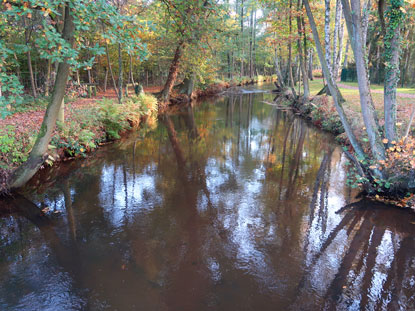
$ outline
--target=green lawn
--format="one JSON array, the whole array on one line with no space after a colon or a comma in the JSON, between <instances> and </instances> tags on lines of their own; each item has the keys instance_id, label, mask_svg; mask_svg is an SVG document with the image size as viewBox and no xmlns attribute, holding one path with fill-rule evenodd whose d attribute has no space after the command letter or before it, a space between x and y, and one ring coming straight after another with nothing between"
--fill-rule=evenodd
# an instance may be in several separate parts
<instances>
[{"instance_id":1,"label":"green lawn","mask_svg":"<svg viewBox=\"0 0 415 311\"><path fill-rule=\"evenodd\" d=\"M312 81L310 81L310 86L311 92L313 95L319 91L323 86L323 80L321 79L315 79ZM398 88L397 91L399 93L411 94L415 94L415 88ZM383 90L383 85L377 84L371 84L371 89L374 90ZM345 94L346 94L351 92L353 94L358 91L357 90L353 90L342 88L340 88L341 92ZM354 87L358 87L358 86L357 82L339 82L339 83L350 86Z\"/></svg>"}]
</instances>

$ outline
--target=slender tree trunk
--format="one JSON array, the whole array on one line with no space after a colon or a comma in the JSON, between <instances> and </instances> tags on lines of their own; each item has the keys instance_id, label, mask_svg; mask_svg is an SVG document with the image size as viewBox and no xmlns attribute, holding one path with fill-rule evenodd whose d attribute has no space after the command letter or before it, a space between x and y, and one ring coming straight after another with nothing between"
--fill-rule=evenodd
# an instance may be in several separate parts
<instances>
[{"instance_id":1,"label":"slender tree trunk","mask_svg":"<svg viewBox=\"0 0 415 311\"><path fill-rule=\"evenodd\" d=\"M295 89L295 85L292 70L292 45L291 41L292 31L292 0L290 0L289 3L289 32L288 51L288 72L289 84L293 93L294 97L296 94Z\"/></svg>"},{"instance_id":2,"label":"slender tree trunk","mask_svg":"<svg viewBox=\"0 0 415 311\"><path fill-rule=\"evenodd\" d=\"M133 73L133 60L132 55L129 55L129 83L135 84ZM148 71L146 71L147 83L148 85Z\"/></svg>"},{"instance_id":3,"label":"slender tree trunk","mask_svg":"<svg viewBox=\"0 0 415 311\"><path fill-rule=\"evenodd\" d=\"M303 51L301 44L301 35L303 31L302 27L301 18L298 14L297 16L297 20L298 36L297 42L299 54L298 57L299 57L299 61L301 72L303 83L304 92L303 95L303 101L307 101L310 93L307 73L305 65L305 61ZM297 0L297 10L300 11L301 9L301 0Z\"/></svg>"},{"instance_id":4,"label":"slender tree trunk","mask_svg":"<svg viewBox=\"0 0 415 311\"><path fill-rule=\"evenodd\" d=\"M161 94L161 98L163 103L165 104L168 102L171 92L176 80L178 73L184 47L184 41L179 41L178 45L175 52L174 57L170 66L169 73L165 84Z\"/></svg>"},{"instance_id":5,"label":"slender tree trunk","mask_svg":"<svg viewBox=\"0 0 415 311\"><path fill-rule=\"evenodd\" d=\"M31 54L30 50L26 52L27 58L29 73L30 79L32 91L32 94L34 98L37 98L37 94L34 77L33 72L32 63Z\"/></svg>"},{"instance_id":6,"label":"slender tree trunk","mask_svg":"<svg viewBox=\"0 0 415 311\"><path fill-rule=\"evenodd\" d=\"M91 71L90 69L87 70L88 76L88 83L91 84L92 84L92 80Z\"/></svg>"},{"instance_id":7,"label":"slender tree trunk","mask_svg":"<svg viewBox=\"0 0 415 311\"><path fill-rule=\"evenodd\" d=\"M366 47L367 39L367 35L369 22L369 18L371 5L371 0L366 0L364 3L362 15L362 43L363 47Z\"/></svg>"},{"instance_id":8,"label":"slender tree trunk","mask_svg":"<svg viewBox=\"0 0 415 311\"><path fill-rule=\"evenodd\" d=\"M342 19L339 31L339 46L335 63L336 81L338 80L339 74L340 73L341 73L343 67L341 62L343 54L343 49L344 29L344 23ZM343 15L343 14L341 11L341 19ZM341 0L340 0L340 4L341 4Z\"/></svg>"},{"instance_id":9,"label":"slender tree trunk","mask_svg":"<svg viewBox=\"0 0 415 311\"><path fill-rule=\"evenodd\" d=\"M351 0L351 7L348 0L342 0L343 8L347 26L351 41L351 45L355 56L357 74L362 114L366 129L370 145L373 158L379 161L385 159L385 149L383 145L377 122L377 119L370 91L370 87L365 58L365 47L363 47L360 0ZM383 175L378 172L377 175Z\"/></svg>"},{"instance_id":10,"label":"slender tree trunk","mask_svg":"<svg viewBox=\"0 0 415 311\"><path fill-rule=\"evenodd\" d=\"M231 79L231 56L229 50L227 54L227 55L228 75L228 79Z\"/></svg>"},{"instance_id":11,"label":"slender tree trunk","mask_svg":"<svg viewBox=\"0 0 415 311\"><path fill-rule=\"evenodd\" d=\"M113 85L117 98L119 98L117 85L115 79L113 72L111 63L110 59L108 43L106 43L106 54L108 69L110 73L111 79L112 79Z\"/></svg>"},{"instance_id":12,"label":"slender tree trunk","mask_svg":"<svg viewBox=\"0 0 415 311\"><path fill-rule=\"evenodd\" d=\"M251 11L250 26L251 32L250 36L250 40L249 45L250 43L249 58L249 76L252 80L253 74L253 40L254 26L253 28L254 22L253 18L254 16L254 8L252 7Z\"/></svg>"},{"instance_id":13,"label":"slender tree trunk","mask_svg":"<svg viewBox=\"0 0 415 311\"><path fill-rule=\"evenodd\" d=\"M105 67L105 71L104 86L104 92L105 94L107 90L108 78L108 69L109 68Z\"/></svg>"},{"instance_id":14,"label":"slender tree trunk","mask_svg":"<svg viewBox=\"0 0 415 311\"><path fill-rule=\"evenodd\" d=\"M310 80L314 80L313 73L313 58L314 50L313 48L309 48L308 66L308 72L309 78Z\"/></svg>"},{"instance_id":15,"label":"slender tree trunk","mask_svg":"<svg viewBox=\"0 0 415 311\"><path fill-rule=\"evenodd\" d=\"M51 83L51 75L52 63L50 59L48 59L47 64L47 73L45 85L45 96L49 96L49 94Z\"/></svg>"},{"instance_id":16,"label":"slender tree trunk","mask_svg":"<svg viewBox=\"0 0 415 311\"><path fill-rule=\"evenodd\" d=\"M118 103L120 104L122 103L123 91L123 69L122 56L122 52L121 43L118 43L118 64L119 68L118 85Z\"/></svg>"},{"instance_id":17,"label":"slender tree trunk","mask_svg":"<svg viewBox=\"0 0 415 311\"><path fill-rule=\"evenodd\" d=\"M253 72L255 76L256 69L256 27L257 23L256 14L256 9L254 12L254 19L253 36L253 55L252 60L253 58L252 68L253 66Z\"/></svg>"},{"instance_id":18,"label":"slender tree trunk","mask_svg":"<svg viewBox=\"0 0 415 311\"><path fill-rule=\"evenodd\" d=\"M350 42L351 41L347 40L345 51L345 56L343 64L343 68L347 68L348 53Z\"/></svg>"},{"instance_id":19,"label":"slender tree trunk","mask_svg":"<svg viewBox=\"0 0 415 311\"><path fill-rule=\"evenodd\" d=\"M387 23L387 31L392 33L392 38L390 38L390 48L385 47L385 49L388 49L387 53L390 54L389 59L385 68L384 97L384 105L385 127L385 136L390 142L397 139L396 134L396 118L397 110L396 91L399 78L400 45L401 38L400 33L400 25L396 26L394 30L391 28L395 26L391 24L389 20Z\"/></svg>"},{"instance_id":20,"label":"slender tree trunk","mask_svg":"<svg viewBox=\"0 0 415 311\"><path fill-rule=\"evenodd\" d=\"M64 110L64 98L63 98L61 103L57 118L57 120L62 126L64 123L64 119L65 121L64 115L65 117Z\"/></svg>"},{"instance_id":21,"label":"slender tree trunk","mask_svg":"<svg viewBox=\"0 0 415 311\"><path fill-rule=\"evenodd\" d=\"M275 48L275 67L277 78L277 83L279 84L280 88L284 89L285 88L285 84L284 79L281 73L280 69L279 58L277 52L277 48Z\"/></svg>"},{"instance_id":22,"label":"slender tree trunk","mask_svg":"<svg viewBox=\"0 0 415 311\"><path fill-rule=\"evenodd\" d=\"M332 70L333 78L336 82L337 81L339 70L339 66L340 62L339 58L341 58L342 44L343 35L342 26L342 21L341 19L342 15L341 0L337 0L336 3L335 25L334 32L333 40L332 61Z\"/></svg>"},{"instance_id":23,"label":"slender tree trunk","mask_svg":"<svg viewBox=\"0 0 415 311\"><path fill-rule=\"evenodd\" d=\"M330 9L331 11L330 4L330 0L325 0L325 22L324 26L325 40L325 56L326 60L329 70L330 74L332 74L331 57L330 46ZM326 81L330 77L325 77Z\"/></svg>"},{"instance_id":24,"label":"slender tree trunk","mask_svg":"<svg viewBox=\"0 0 415 311\"><path fill-rule=\"evenodd\" d=\"M28 26L26 20L26 18L23 18L23 21L25 29L25 37L26 45L28 48L27 52L26 52L28 68L29 72L29 76L31 84L32 94L34 98L37 98L37 94L32 64L31 51L29 45L30 41L31 31Z\"/></svg>"},{"instance_id":25,"label":"slender tree trunk","mask_svg":"<svg viewBox=\"0 0 415 311\"><path fill-rule=\"evenodd\" d=\"M244 18L244 0L242 0L241 3L241 12L240 21L241 37L241 41L240 39L241 47L240 45L241 51L241 57L240 70L240 74L241 80L244 75L244 44L243 40L244 34L244 24L243 26Z\"/></svg>"},{"instance_id":26,"label":"slender tree trunk","mask_svg":"<svg viewBox=\"0 0 415 311\"><path fill-rule=\"evenodd\" d=\"M78 85L79 87L81 83L80 82L80 77L79 70L76 70L76 81Z\"/></svg>"},{"instance_id":27,"label":"slender tree trunk","mask_svg":"<svg viewBox=\"0 0 415 311\"><path fill-rule=\"evenodd\" d=\"M338 97L337 86L336 82L331 79L330 78L327 82L328 87L332 95L335 106L338 113L343 126L348 137L358 157L364 159L365 154L350 125L345 114L340 98ZM323 71L325 75L330 76L330 72L326 61L324 55L315 21L309 4L309 0L303 0L306 10L307 15L309 19L310 27L311 27L318 55Z\"/></svg>"},{"instance_id":28,"label":"slender tree trunk","mask_svg":"<svg viewBox=\"0 0 415 311\"><path fill-rule=\"evenodd\" d=\"M67 58L63 62L59 63L58 70L54 87L52 97L46 110L42 124L35 143L26 162L24 163L15 171L10 180L9 185L11 189L22 187L27 182L28 182L39 169L44 162L47 152L49 143L52 136L58 114L64 95L70 71L70 66ZM66 4L64 26L62 35L64 40L69 43L70 46L73 46L74 40L75 25L68 4Z\"/></svg>"}]
</instances>

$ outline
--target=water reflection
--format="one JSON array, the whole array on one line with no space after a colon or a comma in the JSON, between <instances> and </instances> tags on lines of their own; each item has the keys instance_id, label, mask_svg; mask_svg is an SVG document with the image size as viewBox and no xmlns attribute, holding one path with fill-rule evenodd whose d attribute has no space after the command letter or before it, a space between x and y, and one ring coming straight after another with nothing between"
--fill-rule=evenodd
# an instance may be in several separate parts
<instances>
[{"instance_id":1,"label":"water reflection","mask_svg":"<svg viewBox=\"0 0 415 311\"><path fill-rule=\"evenodd\" d=\"M414 309L414 216L407 212L375 205L371 202L353 202L351 191L346 186L345 157L328 136L311 128L291 114L262 103L270 95L255 93L218 99L215 104L211 103L185 107L178 114L161 116L158 128L144 138L138 135L103 149L84 161L73 162L48 172L48 178L40 178L27 188L24 195L1 203L0 233L0 310L270 310L290 308L294 310L327 309Z\"/></svg>"}]
</instances>

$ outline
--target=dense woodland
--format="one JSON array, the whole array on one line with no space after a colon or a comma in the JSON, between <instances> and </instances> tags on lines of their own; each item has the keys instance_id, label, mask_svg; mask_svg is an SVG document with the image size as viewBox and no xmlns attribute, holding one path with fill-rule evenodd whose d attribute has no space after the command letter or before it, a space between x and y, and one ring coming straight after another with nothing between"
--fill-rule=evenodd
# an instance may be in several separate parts
<instances>
[{"instance_id":1,"label":"dense woodland","mask_svg":"<svg viewBox=\"0 0 415 311\"><path fill-rule=\"evenodd\" d=\"M27 150L27 155L12 165L3 156L1 165L7 173L7 188L18 188L25 184L47 160L48 149L57 123L65 123L62 111L66 101L88 95L93 87L104 93L114 92L117 100L110 105L123 105L132 98L131 93L134 88L158 86L157 96L160 112L167 106L172 95L179 93L191 98L194 91L221 84L235 85L261 80L265 76L275 75L278 100L284 99L306 110L319 109L324 100L317 101L312 93L312 81L324 79L320 94L330 95L328 103L340 130L346 133L345 150L354 166L355 184L364 187L368 193L410 199L415 189L415 141L412 136L413 121L415 110L412 103L406 103L404 108L397 99L397 88L415 86L415 56L412 52L415 40L414 4L400 0L327 0L323 1L305 0L220 1L210 0L158 0L154 1L114 0L83 1L79 0L37 1L4 0L1 5L0 30L0 112L4 118L25 110L47 107L41 127ZM358 107L353 107L338 87L340 81L358 81ZM370 84L383 84L384 93L380 103L372 97ZM353 108L362 122L354 122ZM398 111L405 111L402 117Z\"/></svg>"}]
</instances>

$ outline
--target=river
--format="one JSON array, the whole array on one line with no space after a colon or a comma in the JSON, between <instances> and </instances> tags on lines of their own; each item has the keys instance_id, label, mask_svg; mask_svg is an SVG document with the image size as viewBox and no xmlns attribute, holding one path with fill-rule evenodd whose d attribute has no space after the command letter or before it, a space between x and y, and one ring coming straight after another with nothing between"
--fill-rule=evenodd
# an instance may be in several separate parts
<instances>
[{"instance_id":1,"label":"river","mask_svg":"<svg viewBox=\"0 0 415 311\"><path fill-rule=\"evenodd\" d=\"M264 103L273 99L271 94L256 91L219 97L186 107L174 114L161 117L156 128L145 133L131 133L129 137L99 149L85 159L67 162L44 171L29 184L20 196L0 202L0 310L273 310L406 310L415 308L415 215L406 211L355 198L356 192L347 186L347 158L331 136L312 127L289 111ZM270 86L258 87L266 91Z\"/></svg>"}]
</instances>

